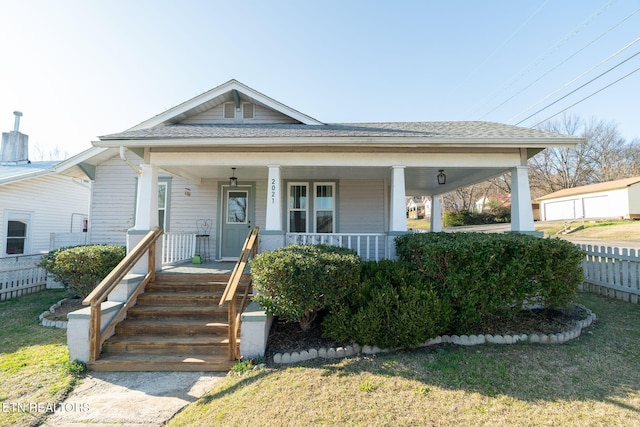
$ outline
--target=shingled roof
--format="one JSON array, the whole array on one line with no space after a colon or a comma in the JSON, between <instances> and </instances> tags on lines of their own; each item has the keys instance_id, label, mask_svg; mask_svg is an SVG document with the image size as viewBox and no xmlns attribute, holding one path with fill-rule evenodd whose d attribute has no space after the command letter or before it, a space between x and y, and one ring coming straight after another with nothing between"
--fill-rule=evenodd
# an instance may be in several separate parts
<instances>
[{"instance_id":1,"label":"shingled roof","mask_svg":"<svg viewBox=\"0 0 640 427\"><path fill-rule=\"evenodd\" d=\"M370 123L346 123L319 125L291 124L231 124L189 125L181 124L151 127L101 136L100 141L118 140L206 138L315 138L319 137L332 138L350 137L373 138L421 138L444 139L496 139L500 140L519 139L567 140L569 144L575 143L575 137L527 128L513 126L499 123L478 121L455 121L451 122L392 122Z\"/></svg>"}]
</instances>

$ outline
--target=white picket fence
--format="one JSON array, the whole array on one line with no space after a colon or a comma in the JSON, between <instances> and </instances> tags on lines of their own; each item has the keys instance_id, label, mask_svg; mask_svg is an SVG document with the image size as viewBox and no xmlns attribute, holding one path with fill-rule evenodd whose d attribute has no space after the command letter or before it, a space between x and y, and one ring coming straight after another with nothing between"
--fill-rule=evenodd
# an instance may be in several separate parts
<instances>
[{"instance_id":1,"label":"white picket fence","mask_svg":"<svg viewBox=\"0 0 640 427\"><path fill-rule=\"evenodd\" d=\"M42 257L42 255L30 255L26 256L10 257L0 259L0 301L6 300L45 289L47 284L47 274L44 269L36 265Z\"/></svg>"},{"instance_id":2,"label":"white picket fence","mask_svg":"<svg viewBox=\"0 0 640 427\"><path fill-rule=\"evenodd\" d=\"M631 302L637 303L640 295L640 251L633 249L586 245L578 245L587 253L583 262L584 285L582 289Z\"/></svg>"}]
</instances>

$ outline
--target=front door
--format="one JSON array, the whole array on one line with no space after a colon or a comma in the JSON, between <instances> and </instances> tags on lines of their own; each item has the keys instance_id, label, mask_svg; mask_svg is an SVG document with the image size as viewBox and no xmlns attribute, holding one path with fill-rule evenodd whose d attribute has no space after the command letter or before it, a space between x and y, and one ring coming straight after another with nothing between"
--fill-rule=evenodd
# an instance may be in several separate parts
<instances>
[{"instance_id":1,"label":"front door","mask_svg":"<svg viewBox=\"0 0 640 427\"><path fill-rule=\"evenodd\" d=\"M223 193L221 227L221 238L220 257L223 259L237 259L240 255L245 240L252 226L253 214L252 186L241 186L235 187L223 186Z\"/></svg>"}]
</instances>

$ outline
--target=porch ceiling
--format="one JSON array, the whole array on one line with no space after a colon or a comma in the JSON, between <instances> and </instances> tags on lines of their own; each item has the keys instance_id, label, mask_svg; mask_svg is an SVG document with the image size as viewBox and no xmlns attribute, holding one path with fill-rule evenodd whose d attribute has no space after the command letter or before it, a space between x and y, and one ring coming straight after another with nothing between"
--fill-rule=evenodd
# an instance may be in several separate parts
<instances>
[{"instance_id":1,"label":"porch ceiling","mask_svg":"<svg viewBox=\"0 0 640 427\"><path fill-rule=\"evenodd\" d=\"M406 167L405 172L405 190L407 195L420 196L428 196L442 194L463 186L481 182L509 171L509 168L476 168L470 167L462 168L426 167ZM282 166L281 171L281 179L288 181L295 181L356 179L360 180L375 179L390 180L392 170L388 167L334 167ZM231 168L226 166L216 166L172 165L162 167L166 172L197 183L203 180L227 181L232 173ZM268 169L264 167L243 166L237 165L235 173L240 183L252 181L267 180ZM438 184L437 177L440 169L444 169L446 176L446 184L442 185Z\"/></svg>"}]
</instances>

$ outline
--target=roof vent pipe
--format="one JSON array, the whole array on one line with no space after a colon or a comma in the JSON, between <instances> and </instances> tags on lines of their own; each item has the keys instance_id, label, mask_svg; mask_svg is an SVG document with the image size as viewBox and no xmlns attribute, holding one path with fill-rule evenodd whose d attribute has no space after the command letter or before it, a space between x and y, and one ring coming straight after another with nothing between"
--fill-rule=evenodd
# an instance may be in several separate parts
<instances>
[{"instance_id":1,"label":"roof vent pipe","mask_svg":"<svg viewBox=\"0 0 640 427\"><path fill-rule=\"evenodd\" d=\"M15 117L14 124L14 132L19 132L20 117L24 114L23 113L19 111L14 111L13 113Z\"/></svg>"},{"instance_id":2,"label":"roof vent pipe","mask_svg":"<svg viewBox=\"0 0 640 427\"><path fill-rule=\"evenodd\" d=\"M120 145L119 149L120 157L138 176L142 175L142 171L138 167L128 160L126 159L125 152L125 147Z\"/></svg>"}]
</instances>

